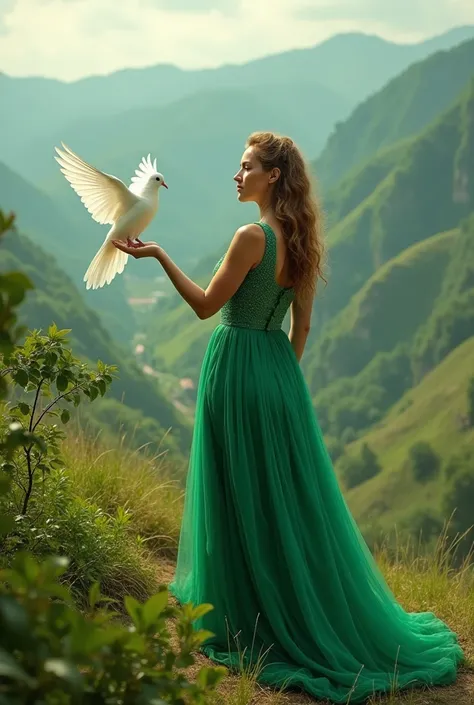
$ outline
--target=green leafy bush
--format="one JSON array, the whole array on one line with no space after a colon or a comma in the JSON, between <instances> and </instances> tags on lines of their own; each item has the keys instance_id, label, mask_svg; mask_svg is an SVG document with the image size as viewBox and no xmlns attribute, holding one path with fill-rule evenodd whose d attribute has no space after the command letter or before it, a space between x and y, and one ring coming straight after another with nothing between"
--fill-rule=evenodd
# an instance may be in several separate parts
<instances>
[{"instance_id":1,"label":"green leafy bush","mask_svg":"<svg viewBox=\"0 0 474 705\"><path fill-rule=\"evenodd\" d=\"M168 604L169 594L165 586L143 604L131 597L125 597L125 606L132 623L131 627L122 625L115 619L119 615L108 607L110 600L101 595L97 582L90 587L87 614L80 614L73 606L70 593L58 580L67 567L67 559L50 557L42 564L37 563L29 553L18 553L13 568L0 572L0 701L6 704L57 705L106 703L110 705L158 705L168 703L176 705L198 705L208 702L208 696L228 671L222 667L201 668L192 684L181 670L195 663L192 651L197 649L212 633L194 629L193 622L213 608L206 604L195 607L190 604L177 608ZM172 645L168 622L176 619L177 646Z\"/></svg>"},{"instance_id":2,"label":"green leafy bush","mask_svg":"<svg viewBox=\"0 0 474 705\"><path fill-rule=\"evenodd\" d=\"M472 377L469 383L467 392L468 400L468 420L471 427L474 427L474 377Z\"/></svg>"},{"instance_id":3,"label":"green leafy bush","mask_svg":"<svg viewBox=\"0 0 474 705\"><path fill-rule=\"evenodd\" d=\"M341 476L346 489L350 489L359 485L378 474L382 470L375 454L370 448L366 442L362 446L359 456L345 455L340 458L337 464L337 468Z\"/></svg>"},{"instance_id":4,"label":"green leafy bush","mask_svg":"<svg viewBox=\"0 0 474 705\"><path fill-rule=\"evenodd\" d=\"M419 441L411 446L409 452L409 460L412 473L415 480L422 483L432 479L438 474L441 464L441 460L439 456L433 449L430 444L424 441Z\"/></svg>"}]
</instances>

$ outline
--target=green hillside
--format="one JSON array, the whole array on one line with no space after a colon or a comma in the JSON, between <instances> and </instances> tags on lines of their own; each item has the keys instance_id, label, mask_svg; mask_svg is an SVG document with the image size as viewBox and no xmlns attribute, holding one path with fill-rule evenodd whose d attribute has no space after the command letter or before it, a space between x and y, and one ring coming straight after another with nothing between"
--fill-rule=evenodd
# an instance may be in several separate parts
<instances>
[{"instance_id":1,"label":"green hillside","mask_svg":"<svg viewBox=\"0 0 474 705\"><path fill-rule=\"evenodd\" d=\"M308 367L312 384L315 389L323 387L342 376L355 376L381 351L390 352L397 344L411 341L418 329L430 317L434 304L442 289L443 277L450 260L451 252L457 247L458 231L451 231L432 237L405 250L379 268L375 273L351 299L349 304L328 324L312 351L313 361Z\"/></svg>"},{"instance_id":2,"label":"green hillside","mask_svg":"<svg viewBox=\"0 0 474 705\"><path fill-rule=\"evenodd\" d=\"M432 237L407 249L378 270L352 299L347 307L331 321L310 353L306 375L323 428L332 436L341 438L348 427L357 433L382 418L386 410L462 342L474 335L474 214L462 223L459 229Z\"/></svg>"},{"instance_id":3,"label":"green hillside","mask_svg":"<svg viewBox=\"0 0 474 705\"><path fill-rule=\"evenodd\" d=\"M83 277L88 265L84 252L86 242L92 259L93 254L99 247L106 231L99 226L93 231L91 241L87 243L85 231L74 222L58 206L55 200L27 181L0 162L0 209L16 212L16 222L19 230L28 234L30 238L58 261L63 269L71 278L84 300L102 315L102 322L110 333L119 341L128 342L134 323L133 315L126 298L123 278L118 277L108 286L93 292L86 291Z\"/></svg>"},{"instance_id":4,"label":"green hillside","mask_svg":"<svg viewBox=\"0 0 474 705\"><path fill-rule=\"evenodd\" d=\"M118 366L118 378L114 380L106 399L96 401L88 415L92 414L91 422L97 429L102 426L117 433L120 421L129 435L133 432L135 424L139 424L137 437L158 446L167 430L172 427L171 437L167 438L166 444L182 461L182 454L189 451L191 432L189 421L176 410L160 389L157 382L146 375L134 364L129 353L120 345L113 341L102 325L100 319L94 311L86 306L70 279L58 266L54 258L24 236L11 233L3 238L1 267L2 271L19 269L31 278L36 288L28 294L21 308L20 321L29 327L46 329L54 321L59 328L72 328L69 337L73 353L94 365L97 359Z\"/></svg>"},{"instance_id":5,"label":"green hillside","mask_svg":"<svg viewBox=\"0 0 474 705\"><path fill-rule=\"evenodd\" d=\"M383 469L381 473L347 492L348 503L363 528L372 533L375 525L385 531L393 528L394 523L407 524L414 514L430 510L442 518L440 503L447 479L445 472L440 472L430 481L422 483L415 480L408 460L409 450L415 442L425 441L439 454L445 465L455 453L462 454L463 450L472 449L474 440L474 428L466 429L461 421L467 410L467 389L469 381L473 375L474 337L470 337L455 349L414 388L408 391L376 427L347 447L347 455L357 456L364 442L368 444L377 456Z\"/></svg>"},{"instance_id":6,"label":"green hillside","mask_svg":"<svg viewBox=\"0 0 474 705\"><path fill-rule=\"evenodd\" d=\"M471 39L448 51L441 51L419 62L412 65L377 92L358 105L348 119L338 125L328 140L322 153L314 164L314 168L326 190L335 184L354 167L370 159L382 148L393 144L404 138L417 134L453 101L474 72L474 40Z\"/></svg>"},{"instance_id":7,"label":"green hillside","mask_svg":"<svg viewBox=\"0 0 474 705\"><path fill-rule=\"evenodd\" d=\"M323 290L313 312L313 327L319 334L323 323L330 320L349 303L351 298L380 266L413 244L440 232L456 227L474 208L474 193L470 184L474 183L474 160L470 158L474 136L474 127L471 116L474 109L474 78L452 106L419 135L399 145L394 145L389 159L385 155L385 164L392 164L369 195L329 231L329 245L330 281L328 287Z\"/></svg>"}]
</instances>

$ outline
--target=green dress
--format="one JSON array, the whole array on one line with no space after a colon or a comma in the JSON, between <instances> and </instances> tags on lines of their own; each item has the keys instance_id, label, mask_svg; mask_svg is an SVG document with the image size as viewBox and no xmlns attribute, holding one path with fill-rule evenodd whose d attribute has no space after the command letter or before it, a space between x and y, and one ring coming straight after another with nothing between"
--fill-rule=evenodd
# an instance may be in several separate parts
<instances>
[{"instance_id":1,"label":"green dress","mask_svg":"<svg viewBox=\"0 0 474 705\"><path fill-rule=\"evenodd\" d=\"M196 621L196 627L209 629L215 634L200 648L211 660L235 670L265 655L259 682L308 693L338 703L359 703L375 692L389 691L395 682L397 688L452 683L464 655L456 634L432 612L407 613L394 597L359 530L341 493L298 360L281 325L295 292L292 288L283 288L275 282L276 236L268 224L260 222L266 238L265 254L258 266L249 272L239 289L221 310L221 321L212 333L203 361L197 394L196 413L176 571L169 590L180 602L211 603L215 609Z\"/></svg>"}]
</instances>

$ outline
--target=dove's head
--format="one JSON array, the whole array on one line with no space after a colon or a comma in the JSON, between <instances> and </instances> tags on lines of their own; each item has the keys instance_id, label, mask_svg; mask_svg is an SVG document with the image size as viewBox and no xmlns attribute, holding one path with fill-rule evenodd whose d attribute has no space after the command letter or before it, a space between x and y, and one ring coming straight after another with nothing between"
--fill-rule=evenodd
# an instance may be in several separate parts
<instances>
[{"instance_id":1,"label":"dove's head","mask_svg":"<svg viewBox=\"0 0 474 705\"><path fill-rule=\"evenodd\" d=\"M163 175L159 172L155 172L154 174L149 177L149 186L157 189L163 186L167 189L168 189L168 185L166 183Z\"/></svg>"},{"instance_id":2,"label":"dove's head","mask_svg":"<svg viewBox=\"0 0 474 705\"><path fill-rule=\"evenodd\" d=\"M168 188L164 178L163 174L157 171L156 158L155 158L152 164L150 154L148 154L147 159L143 158L139 166L131 180L132 182L130 189L133 193L140 195L157 193L159 188L162 186Z\"/></svg>"}]
</instances>

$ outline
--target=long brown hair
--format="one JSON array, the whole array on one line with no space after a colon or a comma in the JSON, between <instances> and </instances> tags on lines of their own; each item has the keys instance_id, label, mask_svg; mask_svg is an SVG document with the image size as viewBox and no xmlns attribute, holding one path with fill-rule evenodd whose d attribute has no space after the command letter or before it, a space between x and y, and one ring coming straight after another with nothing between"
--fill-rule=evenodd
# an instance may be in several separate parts
<instances>
[{"instance_id":1,"label":"long brown hair","mask_svg":"<svg viewBox=\"0 0 474 705\"><path fill-rule=\"evenodd\" d=\"M294 283L296 301L301 302L315 293L318 279L326 280L323 274L323 262L325 251L323 237L322 216L318 201L313 189L308 168L300 151L294 142L288 137L269 132L254 132L247 138L246 147L255 147L259 161L266 172L277 166L281 173L273 188L271 205L282 230L288 250L291 279Z\"/></svg>"}]
</instances>

